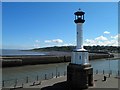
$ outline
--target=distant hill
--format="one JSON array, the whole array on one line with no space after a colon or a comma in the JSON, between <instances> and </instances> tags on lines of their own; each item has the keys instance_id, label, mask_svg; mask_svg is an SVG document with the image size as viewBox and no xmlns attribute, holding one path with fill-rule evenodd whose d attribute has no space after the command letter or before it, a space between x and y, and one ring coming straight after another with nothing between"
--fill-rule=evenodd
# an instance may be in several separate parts
<instances>
[{"instance_id":1,"label":"distant hill","mask_svg":"<svg viewBox=\"0 0 120 90\"><path fill-rule=\"evenodd\" d=\"M112 46L84 46L84 48L90 52L105 52L116 53L120 53L120 47ZM37 48L31 50L34 51L62 51L69 52L73 51L74 48L75 50L75 46L63 46L59 47L57 46L53 46L55 47L51 47Z\"/></svg>"}]
</instances>

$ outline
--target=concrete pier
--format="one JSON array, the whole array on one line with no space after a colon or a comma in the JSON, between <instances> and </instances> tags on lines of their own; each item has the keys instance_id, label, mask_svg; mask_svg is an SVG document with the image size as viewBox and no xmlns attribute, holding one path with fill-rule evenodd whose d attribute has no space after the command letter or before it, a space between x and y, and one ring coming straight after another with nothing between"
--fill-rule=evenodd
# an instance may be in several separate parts
<instances>
[{"instance_id":1,"label":"concrete pier","mask_svg":"<svg viewBox=\"0 0 120 90\"><path fill-rule=\"evenodd\" d=\"M11 86L12 90L27 90L25 89L32 90L71 90L73 89L68 89L68 85L66 81L67 81L67 76L61 76L63 77L54 78L47 80L45 80L41 81L41 84L35 85L30 85L34 83L31 83L23 84L23 88L17 88L17 87L16 85L16 89L15 89L12 87ZM98 74L94 74L94 85L88 88L89 89L83 89L86 90L120 90L118 89L119 87L119 83L118 83L120 79L120 75L119 77L111 76L112 77L108 77L108 75ZM1 90L10 90L10 86L9 88L4 88ZM104 80L103 82L104 77L105 76L107 77L105 82ZM19 86L21 86L20 84ZM74 88L73 90L75 90Z\"/></svg>"}]
</instances>

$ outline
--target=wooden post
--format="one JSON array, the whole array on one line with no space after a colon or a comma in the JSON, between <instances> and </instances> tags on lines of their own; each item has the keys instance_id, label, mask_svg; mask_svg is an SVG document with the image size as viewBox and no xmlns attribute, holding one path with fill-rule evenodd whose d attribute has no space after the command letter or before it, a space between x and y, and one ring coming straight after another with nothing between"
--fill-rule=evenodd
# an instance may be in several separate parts
<instances>
[{"instance_id":1,"label":"wooden post","mask_svg":"<svg viewBox=\"0 0 120 90\"><path fill-rule=\"evenodd\" d=\"M110 74L112 75L112 70L110 70Z\"/></svg>"},{"instance_id":2,"label":"wooden post","mask_svg":"<svg viewBox=\"0 0 120 90\"><path fill-rule=\"evenodd\" d=\"M104 75L104 71L103 69L103 73Z\"/></svg>"},{"instance_id":3,"label":"wooden post","mask_svg":"<svg viewBox=\"0 0 120 90\"><path fill-rule=\"evenodd\" d=\"M39 78L37 74L37 76L36 80L37 78L37 82Z\"/></svg>"},{"instance_id":4,"label":"wooden post","mask_svg":"<svg viewBox=\"0 0 120 90\"><path fill-rule=\"evenodd\" d=\"M17 81L19 80L15 79L15 82L14 89L17 85Z\"/></svg>"},{"instance_id":5,"label":"wooden post","mask_svg":"<svg viewBox=\"0 0 120 90\"><path fill-rule=\"evenodd\" d=\"M56 68L56 79L57 77L57 73L58 71L56 66Z\"/></svg>"},{"instance_id":6,"label":"wooden post","mask_svg":"<svg viewBox=\"0 0 120 90\"><path fill-rule=\"evenodd\" d=\"M26 78L26 83L28 83L28 75Z\"/></svg>"},{"instance_id":7,"label":"wooden post","mask_svg":"<svg viewBox=\"0 0 120 90\"><path fill-rule=\"evenodd\" d=\"M98 74L98 70L96 70L96 74Z\"/></svg>"},{"instance_id":8,"label":"wooden post","mask_svg":"<svg viewBox=\"0 0 120 90\"><path fill-rule=\"evenodd\" d=\"M47 75L45 73L45 80L47 80Z\"/></svg>"},{"instance_id":9,"label":"wooden post","mask_svg":"<svg viewBox=\"0 0 120 90\"><path fill-rule=\"evenodd\" d=\"M109 78L111 74L109 72Z\"/></svg>"},{"instance_id":10,"label":"wooden post","mask_svg":"<svg viewBox=\"0 0 120 90\"><path fill-rule=\"evenodd\" d=\"M66 71L64 71L64 77L66 75Z\"/></svg>"},{"instance_id":11,"label":"wooden post","mask_svg":"<svg viewBox=\"0 0 120 90\"><path fill-rule=\"evenodd\" d=\"M58 77L60 77L60 72L58 72Z\"/></svg>"},{"instance_id":12,"label":"wooden post","mask_svg":"<svg viewBox=\"0 0 120 90\"><path fill-rule=\"evenodd\" d=\"M23 87L23 82L22 84L22 89Z\"/></svg>"},{"instance_id":13,"label":"wooden post","mask_svg":"<svg viewBox=\"0 0 120 90\"><path fill-rule=\"evenodd\" d=\"M6 86L5 85L5 81L3 79L2 83L2 87Z\"/></svg>"},{"instance_id":14,"label":"wooden post","mask_svg":"<svg viewBox=\"0 0 120 90\"><path fill-rule=\"evenodd\" d=\"M111 75L111 70L109 70L109 78Z\"/></svg>"},{"instance_id":15,"label":"wooden post","mask_svg":"<svg viewBox=\"0 0 120 90\"><path fill-rule=\"evenodd\" d=\"M52 74L52 79L53 77L53 72Z\"/></svg>"},{"instance_id":16,"label":"wooden post","mask_svg":"<svg viewBox=\"0 0 120 90\"><path fill-rule=\"evenodd\" d=\"M119 74L119 69L118 72L118 77L120 73Z\"/></svg>"}]
</instances>

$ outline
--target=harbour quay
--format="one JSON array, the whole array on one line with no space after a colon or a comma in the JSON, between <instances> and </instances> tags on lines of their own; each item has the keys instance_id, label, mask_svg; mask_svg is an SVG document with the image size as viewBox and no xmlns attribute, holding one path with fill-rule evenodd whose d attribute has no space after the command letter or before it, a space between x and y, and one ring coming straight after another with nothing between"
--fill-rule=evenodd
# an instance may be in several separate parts
<instances>
[{"instance_id":1,"label":"harbour quay","mask_svg":"<svg viewBox=\"0 0 120 90\"><path fill-rule=\"evenodd\" d=\"M59 76L61 77L53 78L48 80L38 81L32 82L34 83L28 83L21 85L16 85L14 88L14 86L6 88L1 89L3 90L27 90L25 89L34 90L73 90L68 88L69 87L66 80L67 80L67 76ZM92 75L94 76L94 84L93 86L88 88L89 89L81 89L84 90L118 90L119 88L119 83L118 83L120 79L120 76L112 76L111 74L110 78L108 74L104 75L106 74L98 74L100 73ZM104 80L104 76L106 76L106 80ZM35 83L36 82L36 85Z\"/></svg>"}]
</instances>

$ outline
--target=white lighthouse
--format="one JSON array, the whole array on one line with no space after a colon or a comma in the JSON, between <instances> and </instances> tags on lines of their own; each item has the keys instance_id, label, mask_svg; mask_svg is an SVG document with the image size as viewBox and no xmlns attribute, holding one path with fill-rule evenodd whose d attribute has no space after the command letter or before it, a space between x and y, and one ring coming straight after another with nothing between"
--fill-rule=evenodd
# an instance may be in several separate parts
<instances>
[{"instance_id":1,"label":"white lighthouse","mask_svg":"<svg viewBox=\"0 0 120 90\"><path fill-rule=\"evenodd\" d=\"M71 58L71 62L67 67L67 82L69 86L69 89L72 90L85 89L89 87L89 86L93 86L93 68L92 68L90 63L89 62L89 58L87 57L89 57L88 53L89 55L88 51L83 48L83 23L85 22L84 17L85 12L84 12L79 9L78 11L74 13L75 17L75 20L74 21L76 25L76 30L77 28L76 33L77 31L76 35L77 41L76 49L73 50Z\"/></svg>"},{"instance_id":2,"label":"white lighthouse","mask_svg":"<svg viewBox=\"0 0 120 90\"><path fill-rule=\"evenodd\" d=\"M74 23L75 22L76 23L76 27L77 31L76 29L77 34L76 32L77 36L77 44L76 48L73 52L71 63L78 64L84 64L82 65L90 63L88 61L88 51L83 48L83 23L85 22L84 17L85 12L84 12L79 9L80 10L74 13L75 17Z\"/></svg>"}]
</instances>

